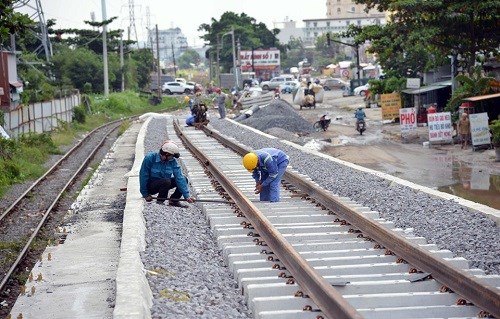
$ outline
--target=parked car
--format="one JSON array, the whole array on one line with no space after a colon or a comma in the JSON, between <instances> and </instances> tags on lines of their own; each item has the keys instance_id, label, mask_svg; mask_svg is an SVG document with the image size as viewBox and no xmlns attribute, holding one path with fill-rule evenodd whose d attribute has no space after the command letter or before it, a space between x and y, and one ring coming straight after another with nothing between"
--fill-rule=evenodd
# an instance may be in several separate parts
<instances>
[{"instance_id":1,"label":"parked car","mask_svg":"<svg viewBox=\"0 0 500 319\"><path fill-rule=\"evenodd\" d=\"M280 76L272 78L270 81L264 81L260 83L260 87L264 90L273 90L279 87L280 84L282 84L287 81L293 81L296 79L292 76Z\"/></svg>"},{"instance_id":2,"label":"parked car","mask_svg":"<svg viewBox=\"0 0 500 319\"><path fill-rule=\"evenodd\" d=\"M367 84L360 86L356 87L353 92L355 96L356 95L362 96L364 97L369 89L369 85L367 82Z\"/></svg>"},{"instance_id":3,"label":"parked car","mask_svg":"<svg viewBox=\"0 0 500 319\"><path fill-rule=\"evenodd\" d=\"M282 93L291 93L295 90L300 86L300 83L297 81L287 81L282 84L279 85L279 91Z\"/></svg>"},{"instance_id":4,"label":"parked car","mask_svg":"<svg viewBox=\"0 0 500 319\"><path fill-rule=\"evenodd\" d=\"M329 91L337 88L343 90L350 85L349 83L341 79L333 78L326 78L322 83L322 85L325 91Z\"/></svg>"},{"instance_id":5,"label":"parked car","mask_svg":"<svg viewBox=\"0 0 500 319\"><path fill-rule=\"evenodd\" d=\"M177 94L193 94L194 90L194 86L190 85L180 82L168 82L164 84L162 88L163 92L164 93L168 95Z\"/></svg>"}]
</instances>

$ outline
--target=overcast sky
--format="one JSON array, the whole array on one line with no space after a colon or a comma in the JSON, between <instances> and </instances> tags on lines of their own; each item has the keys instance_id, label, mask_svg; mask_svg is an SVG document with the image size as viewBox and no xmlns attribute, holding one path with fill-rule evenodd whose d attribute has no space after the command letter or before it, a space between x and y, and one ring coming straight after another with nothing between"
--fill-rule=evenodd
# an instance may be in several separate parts
<instances>
[{"instance_id":1,"label":"overcast sky","mask_svg":"<svg viewBox=\"0 0 500 319\"><path fill-rule=\"evenodd\" d=\"M221 15L227 11L234 12L238 14L245 13L251 17L255 18L257 22L264 22L269 29L273 28L273 22L282 22L286 19L296 21L299 28L303 25L302 19L315 19L326 18L326 0L312 0L297 2L286 0L276 0L272 1L264 0L243 1L239 0L190 0L186 1L158 0L105 0L107 18L118 17L108 28L126 30L130 23L129 1L134 3L134 10L135 24L139 40L145 40L147 21L147 8L149 8L150 16L150 27L154 29L157 24L160 30L178 26L187 38L190 46L202 46L203 44L199 36L203 34L197 32L198 27L204 23L211 24L211 19L220 20ZM94 13L96 21L102 21L102 0L41 0L45 19L57 19L57 28L91 28L82 22L91 20L91 13ZM30 4L34 7L36 1L30 0Z\"/></svg>"}]
</instances>

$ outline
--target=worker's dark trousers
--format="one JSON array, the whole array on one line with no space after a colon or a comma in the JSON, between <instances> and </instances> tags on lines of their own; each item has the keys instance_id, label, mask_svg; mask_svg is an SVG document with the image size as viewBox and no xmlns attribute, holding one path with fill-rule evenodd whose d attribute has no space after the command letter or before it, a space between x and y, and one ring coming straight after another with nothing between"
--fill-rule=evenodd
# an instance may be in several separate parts
<instances>
[{"instance_id":1,"label":"worker's dark trousers","mask_svg":"<svg viewBox=\"0 0 500 319\"><path fill-rule=\"evenodd\" d=\"M169 198L176 199L180 199L182 195L181 191L177 187L175 178L166 179L162 179L156 178L157 179L152 179L148 182L147 187L149 194L158 194L159 201L163 201L168 198L168 194L169 190L175 188L174 193ZM186 183L188 183L188 179L184 176L186 179Z\"/></svg>"}]
</instances>

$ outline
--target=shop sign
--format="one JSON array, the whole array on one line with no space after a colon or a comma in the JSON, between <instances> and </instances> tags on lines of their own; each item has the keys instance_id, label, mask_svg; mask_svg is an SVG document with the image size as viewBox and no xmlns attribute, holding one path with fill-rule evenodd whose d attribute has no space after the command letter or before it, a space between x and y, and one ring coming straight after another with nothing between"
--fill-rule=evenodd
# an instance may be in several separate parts
<instances>
[{"instance_id":1,"label":"shop sign","mask_svg":"<svg viewBox=\"0 0 500 319\"><path fill-rule=\"evenodd\" d=\"M442 112L438 113L427 113L428 124L429 142L451 142L452 138L452 130L453 130L451 122L451 112Z\"/></svg>"},{"instance_id":2,"label":"shop sign","mask_svg":"<svg viewBox=\"0 0 500 319\"><path fill-rule=\"evenodd\" d=\"M416 131L417 125L416 112L414 108L403 108L399 110L400 126L402 135L408 134L413 132Z\"/></svg>"}]
</instances>

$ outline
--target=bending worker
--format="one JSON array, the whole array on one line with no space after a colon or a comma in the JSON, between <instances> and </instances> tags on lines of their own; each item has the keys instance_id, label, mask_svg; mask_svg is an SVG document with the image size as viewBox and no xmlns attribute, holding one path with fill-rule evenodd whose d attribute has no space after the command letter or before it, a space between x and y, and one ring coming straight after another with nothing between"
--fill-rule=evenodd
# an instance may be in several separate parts
<instances>
[{"instance_id":1,"label":"bending worker","mask_svg":"<svg viewBox=\"0 0 500 319\"><path fill-rule=\"evenodd\" d=\"M152 195L158 194L157 203L162 205L167 198L169 199L169 205L185 208L186 206L181 204L178 200L183 196L189 204L195 202L190 196L188 185L188 179L183 174L182 169L177 160L180 156L178 147L173 141L167 140L162 145L159 152L149 152L144 158L141 166L139 178L140 180L140 191L143 197L147 202L151 202L153 199ZM170 189L176 189L169 198L168 193Z\"/></svg>"},{"instance_id":2,"label":"bending worker","mask_svg":"<svg viewBox=\"0 0 500 319\"><path fill-rule=\"evenodd\" d=\"M255 191L256 194L260 194L260 201L265 201L276 202L280 201L280 185L281 179L285 172L289 162L289 156L281 150L273 148L262 148L264 149L255 150L245 155L243 159L243 166L250 172L252 172L252 176L256 182Z\"/></svg>"}]
</instances>

